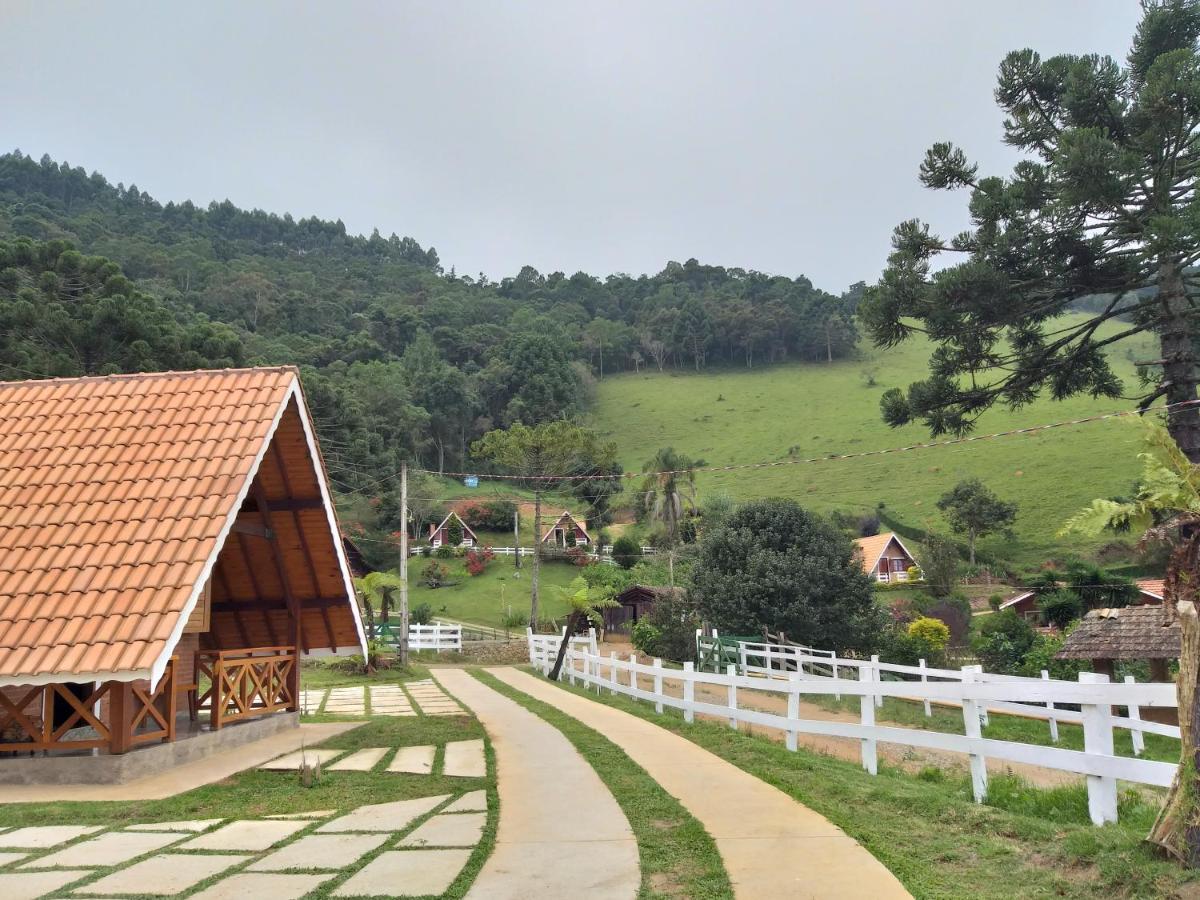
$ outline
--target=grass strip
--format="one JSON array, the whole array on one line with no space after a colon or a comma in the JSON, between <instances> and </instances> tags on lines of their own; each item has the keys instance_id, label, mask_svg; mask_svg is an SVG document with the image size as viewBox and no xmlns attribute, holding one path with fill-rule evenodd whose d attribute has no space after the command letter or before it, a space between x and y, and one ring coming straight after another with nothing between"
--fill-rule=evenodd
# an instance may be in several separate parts
<instances>
[{"instance_id":1,"label":"grass strip","mask_svg":"<svg viewBox=\"0 0 1200 900\"><path fill-rule=\"evenodd\" d=\"M612 741L572 717L501 682L482 670L472 669L471 674L489 687L516 702L560 731L585 758L609 789L629 821L638 843L641 873L640 898L696 898L702 900L733 897L733 891L715 843L697 820Z\"/></svg>"},{"instance_id":2,"label":"grass strip","mask_svg":"<svg viewBox=\"0 0 1200 900\"><path fill-rule=\"evenodd\" d=\"M859 765L808 750L790 751L768 736L745 726L735 731L722 724L703 721L687 724L674 709L658 716L652 707L624 697L597 694L561 683L557 687L620 709L678 734L782 790L845 830L884 863L917 898L1009 898L1015 896L1097 897L1190 897L1200 885L1200 873L1186 871L1158 857L1143 840L1158 808L1141 793L1129 790L1120 795L1120 823L1096 829L1088 820L1086 790L1082 785L1045 789L1033 788L1015 776L990 776L988 803L974 804L967 777L930 766L915 776L881 762L879 776L869 776Z\"/></svg>"}]
</instances>

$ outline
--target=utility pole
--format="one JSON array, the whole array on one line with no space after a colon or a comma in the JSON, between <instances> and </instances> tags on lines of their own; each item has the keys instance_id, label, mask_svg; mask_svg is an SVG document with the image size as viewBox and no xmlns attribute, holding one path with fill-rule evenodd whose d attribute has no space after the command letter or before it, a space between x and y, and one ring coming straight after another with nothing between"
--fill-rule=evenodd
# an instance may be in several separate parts
<instances>
[{"instance_id":1,"label":"utility pole","mask_svg":"<svg viewBox=\"0 0 1200 900\"><path fill-rule=\"evenodd\" d=\"M518 574L521 567L520 557L519 528L520 507L519 503L514 503L513 534L514 532L514 567Z\"/></svg>"},{"instance_id":2,"label":"utility pole","mask_svg":"<svg viewBox=\"0 0 1200 900\"><path fill-rule=\"evenodd\" d=\"M541 537L541 492L535 489L535 511L533 541L533 566L531 580L531 606L530 627L536 632L538 627L539 607L539 589Z\"/></svg>"},{"instance_id":3,"label":"utility pole","mask_svg":"<svg viewBox=\"0 0 1200 900\"><path fill-rule=\"evenodd\" d=\"M408 578L408 532L409 524L407 463L403 461L401 471L401 516L402 522L400 546L401 550L400 571L400 609L401 619L399 649L399 661L402 666L406 666L408 661L409 627Z\"/></svg>"}]
</instances>

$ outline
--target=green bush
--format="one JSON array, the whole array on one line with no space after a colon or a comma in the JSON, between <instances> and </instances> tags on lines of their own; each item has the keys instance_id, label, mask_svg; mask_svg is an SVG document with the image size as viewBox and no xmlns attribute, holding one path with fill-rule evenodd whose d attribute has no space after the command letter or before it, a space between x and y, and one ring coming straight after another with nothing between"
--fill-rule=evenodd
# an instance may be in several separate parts
<instances>
[{"instance_id":1,"label":"green bush","mask_svg":"<svg viewBox=\"0 0 1200 900\"><path fill-rule=\"evenodd\" d=\"M446 566L434 560L430 560L428 564L422 569L421 577L423 582L433 590L441 586L449 576L449 571Z\"/></svg>"},{"instance_id":2,"label":"green bush","mask_svg":"<svg viewBox=\"0 0 1200 900\"><path fill-rule=\"evenodd\" d=\"M950 640L950 630L946 623L938 619L926 616L922 616L909 624L907 630L909 636L922 640L933 650L940 651L944 649Z\"/></svg>"},{"instance_id":3,"label":"green bush","mask_svg":"<svg viewBox=\"0 0 1200 900\"><path fill-rule=\"evenodd\" d=\"M431 606L428 602L424 602L414 607L410 612L410 624L428 625L432 621L433 611Z\"/></svg>"},{"instance_id":4,"label":"green bush","mask_svg":"<svg viewBox=\"0 0 1200 900\"><path fill-rule=\"evenodd\" d=\"M517 611L515 611L511 605L501 612L500 621L501 626L507 629L524 627L528 624L529 618L528 613Z\"/></svg>"},{"instance_id":5,"label":"green bush","mask_svg":"<svg viewBox=\"0 0 1200 900\"><path fill-rule=\"evenodd\" d=\"M972 646L986 672L998 674L1020 674L1027 654L1033 646L1037 635L1028 622L1011 610L1006 610L986 617L977 634L972 641Z\"/></svg>"},{"instance_id":6,"label":"green bush","mask_svg":"<svg viewBox=\"0 0 1200 900\"><path fill-rule=\"evenodd\" d=\"M612 544L612 558L622 569L630 569L640 561L642 556L640 545L629 536L621 536Z\"/></svg>"},{"instance_id":7,"label":"green bush","mask_svg":"<svg viewBox=\"0 0 1200 900\"><path fill-rule=\"evenodd\" d=\"M662 633L658 627L652 624L647 620L642 620L635 623L631 630L631 643L640 653L653 657L661 656Z\"/></svg>"},{"instance_id":8,"label":"green bush","mask_svg":"<svg viewBox=\"0 0 1200 900\"><path fill-rule=\"evenodd\" d=\"M455 552L454 548L446 545L442 545L433 551L433 556L441 560L451 559L455 557Z\"/></svg>"},{"instance_id":9,"label":"green bush","mask_svg":"<svg viewBox=\"0 0 1200 900\"><path fill-rule=\"evenodd\" d=\"M1081 617L1083 612L1083 603L1078 594L1070 590L1058 590L1043 594L1038 600L1037 607L1044 623L1062 628Z\"/></svg>"},{"instance_id":10,"label":"green bush","mask_svg":"<svg viewBox=\"0 0 1200 900\"><path fill-rule=\"evenodd\" d=\"M690 602L681 590L658 597L644 620L658 631L659 636L657 656L679 662L693 660L695 655L695 633L699 625L699 618Z\"/></svg>"}]
</instances>

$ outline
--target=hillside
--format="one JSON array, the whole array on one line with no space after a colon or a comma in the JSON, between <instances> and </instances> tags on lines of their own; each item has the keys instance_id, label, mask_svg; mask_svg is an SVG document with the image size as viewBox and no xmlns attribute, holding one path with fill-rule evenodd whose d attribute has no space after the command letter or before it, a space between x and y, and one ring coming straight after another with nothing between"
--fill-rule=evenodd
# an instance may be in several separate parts
<instances>
[{"instance_id":1,"label":"hillside","mask_svg":"<svg viewBox=\"0 0 1200 900\"><path fill-rule=\"evenodd\" d=\"M880 420L878 397L889 387L906 385L927 375L929 345L917 339L886 352L863 346L860 360L697 374L684 372L612 376L600 382L592 422L604 434L617 442L625 469L638 471L659 447L672 446L713 466L825 456L896 447L930 439L920 424L892 430ZM1002 497L1020 503L1014 544L996 536L981 541L980 549L1028 566L1071 552L1093 552L1099 542L1055 536L1064 519L1090 499L1126 492L1135 476L1138 430L1119 420L1022 436L865 459L824 462L700 475L700 493L723 491L739 499L780 495L794 498L818 510L866 511L883 502L888 515L912 527L945 529L935 500L962 477L979 476ZM1070 419L1129 407L1127 402L1076 397L1063 402L1040 401L1016 412L994 409L982 418L978 433ZM1130 386L1136 377L1131 360L1146 357L1141 339L1115 345L1112 357L1117 374Z\"/></svg>"}]
</instances>

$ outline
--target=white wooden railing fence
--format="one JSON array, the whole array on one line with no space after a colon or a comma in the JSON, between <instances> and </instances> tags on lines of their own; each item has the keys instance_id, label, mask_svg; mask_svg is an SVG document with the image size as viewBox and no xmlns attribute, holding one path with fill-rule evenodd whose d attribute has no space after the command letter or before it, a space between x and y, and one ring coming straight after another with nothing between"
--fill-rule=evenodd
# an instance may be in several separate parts
<instances>
[{"instance_id":1,"label":"white wooden railing fence","mask_svg":"<svg viewBox=\"0 0 1200 900\"><path fill-rule=\"evenodd\" d=\"M427 624L429 625L409 624L409 649L414 650L433 650L437 652L448 651L462 651L462 626L439 623Z\"/></svg>"},{"instance_id":2,"label":"white wooden railing fence","mask_svg":"<svg viewBox=\"0 0 1200 900\"><path fill-rule=\"evenodd\" d=\"M698 714L724 719L734 729L745 723L784 731L787 749L796 750L800 733L860 740L862 767L874 776L878 770L877 747L878 742L966 754L975 798L980 803L987 797L987 758L1086 775L1090 819L1096 824L1117 821L1117 780L1168 787L1177 769L1176 764L1114 755L1113 728L1134 726L1134 720L1112 716L1112 707L1176 707L1174 684L1109 683L1106 675L1080 673L1079 682L991 677L967 666L953 679L920 681L887 681L879 679L885 663L801 656L796 670L772 677L738 673L738 665L729 665L725 673L698 672L689 661L682 669L666 668L660 659L639 663L635 654L624 660L597 652L593 637L571 639L560 679L654 703L657 713L667 708L679 709L688 723ZM1058 720L1083 724L1083 751L986 738L981 733L983 709L1005 709L1009 705L1055 710ZM876 707L885 696L961 706L964 734L876 724ZM859 696L860 722L803 719L800 715L801 696ZM531 664L547 673L558 651L561 636L527 634ZM737 699L741 689L786 697L786 715L745 708ZM830 666L836 661L839 677L814 675L813 666ZM1148 722L1136 722L1138 729L1160 732ZM696 685L707 688L708 697L696 699ZM1080 707L1075 713L1055 708L1064 704Z\"/></svg>"}]
</instances>

